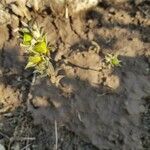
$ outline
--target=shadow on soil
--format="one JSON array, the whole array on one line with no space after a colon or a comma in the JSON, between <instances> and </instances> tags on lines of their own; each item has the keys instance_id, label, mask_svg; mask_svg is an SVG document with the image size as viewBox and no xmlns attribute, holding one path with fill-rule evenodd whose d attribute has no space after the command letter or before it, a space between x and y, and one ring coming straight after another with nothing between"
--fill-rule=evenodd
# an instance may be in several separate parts
<instances>
[{"instance_id":1,"label":"shadow on soil","mask_svg":"<svg viewBox=\"0 0 150 150\"><path fill-rule=\"evenodd\" d=\"M8 87L12 88L14 92L19 91L21 97L18 97L18 101L21 101L20 106L14 110L8 109L8 112L2 112L0 120L0 142L4 142L6 147L20 143L21 148L26 145L35 146L35 149L52 150L55 144L55 129L54 125L55 119L58 123L58 147L62 150L91 150L126 149L138 149L141 140L144 148L149 150L150 146L149 140L150 138L150 108L149 77L150 61L144 56L131 57L119 56L123 63L121 68L115 68L110 76L113 75L119 79L119 84L116 89L113 90L107 86L106 81L109 77L105 76L100 83L95 86L91 85L88 81L84 81L76 77L71 78L66 76L61 82L63 86L59 88L54 86L45 79L40 80L35 86L31 87L30 86L33 74L32 71L23 70L26 62L23 56L19 53L17 48L11 49L3 48L0 52L0 86ZM141 36L140 39L148 44L150 31L148 26L129 24L122 24L118 22L104 22L102 14L96 11L91 11L87 13L86 20L96 20L97 24L97 28L105 27L109 29L116 27L126 29L130 31L138 31ZM112 49L117 40L115 37L106 39L96 34L93 37L102 48ZM78 49L82 51L89 48L91 44L90 40L82 40L78 43L77 43L70 48L74 50ZM30 89L32 97L30 101L31 103L29 107L30 112L27 111L26 103ZM132 6L129 13L133 16L135 15L138 8ZM145 111L141 112L138 111L138 106L139 102L143 104ZM106 9L111 5L103 2L98 5ZM32 141L19 138L22 137L33 137L37 139ZM130 106L130 101L133 102L133 107L130 108L126 107L126 101ZM3 92L1 92L0 99L3 99ZM4 98L7 104L8 97ZM0 104L0 108L3 108L3 104Z\"/></svg>"},{"instance_id":2,"label":"shadow on soil","mask_svg":"<svg viewBox=\"0 0 150 150\"><path fill-rule=\"evenodd\" d=\"M16 102L21 104L15 108L15 104L11 105L7 110L1 111L0 116L1 114L0 123L1 123L0 130L0 143L10 149L17 147L19 145L20 149L27 147L26 146L41 150L41 149L46 150L46 149L50 150L55 147L55 137L54 126L53 122L48 125L51 127L46 129L48 130L43 129L41 125L35 125L30 113L27 110L26 104L33 74L32 75L32 70L28 71L29 70L24 70L25 62L22 55L18 51L17 47L10 49L6 49L5 47L1 50L0 72L1 70L0 79L0 86L4 85L5 88L0 90L5 90L8 86L12 91L12 95L9 95L10 97L3 95L3 91L1 91L0 100L1 100L0 105L0 110L3 110L4 106L3 102L6 102L9 106L9 101L11 101L11 96L15 95L16 92L19 91L19 94L17 98ZM97 150L94 146L83 139L70 130L60 126L58 127L58 131L60 135L59 142L59 147L62 147L62 150L70 149L87 149L92 150L90 149ZM55 89L60 90L54 87Z\"/></svg>"},{"instance_id":3,"label":"shadow on soil","mask_svg":"<svg viewBox=\"0 0 150 150\"><path fill-rule=\"evenodd\" d=\"M142 24L144 23L136 23L132 22L128 24L124 24L119 22L119 20L113 21L105 21L104 17L103 19L103 15L101 12L94 10L90 10L85 16L87 32L92 31L93 33L93 29L98 29L97 30L102 28L110 30L115 28L116 29L124 29L128 31L130 32L128 33L138 33L138 37L141 41L145 43L149 43L150 41L150 27L147 25ZM106 37L104 34L98 33L91 34L91 36L88 32L88 39L83 39L76 43L71 46L72 51L76 50L85 51L86 48L88 50L91 45L91 39L92 39L97 42L99 46L103 49L113 49L116 43L121 40L120 38L115 35ZM92 22L90 21L94 22L91 28L90 25L89 21ZM132 37L131 38L130 36L128 40L132 41ZM117 14L117 10L118 10L117 8L116 12ZM125 12L126 14L126 10L124 10ZM129 11L132 11L132 7L131 10ZM104 7L102 6L101 6L99 7ZM111 7L110 5L109 7ZM135 9L134 7L133 9Z\"/></svg>"},{"instance_id":4,"label":"shadow on soil","mask_svg":"<svg viewBox=\"0 0 150 150\"><path fill-rule=\"evenodd\" d=\"M140 24L140 20L139 18L139 23L134 24L136 23L124 24L120 23L119 20L106 22L103 18L103 14L102 14L98 11L94 10L90 10L86 15L86 20L96 20L98 28L105 27L109 29L117 27L119 28L126 29L130 31L136 31L140 33L141 37L140 39L144 42L149 43L150 41L149 36L150 38L150 30L148 25L146 26L141 22ZM145 9L150 7L150 2L143 1L145 2L138 4L140 5L136 5L134 1L129 1L128 3L130 7L129 6L127 10L124 5L118 5L112 4L106 1L103 1L99 3L99 7L101 8L108 9L108 12L110 8L113 8L113 12L110 12L110 13L112 16L118 13L119 10L124 11L125 14L129 14L131 17L135 17L137 12L139 12L141 13L143 18L146 16L150 16L150 13L148 9L146 11ZM142 8L140 7L144 6L147 8ZM147 12L147 14L143 14L143 12ZM126 19L125 17L124 19Z\"/></svg>"},{"instance_id":5,"label":"shadow on soil","mask_svg":"<svg viewBox=\"0 0 150 150\"><path fill-rule=\"evenodd\" d=\"M105 85L104 81L95 87L88 82L75 78L65 77L62 81L63 88L58 88L54 86L48 81L44 79L38 82L35 86L31 87L31 96L32 94L31 104L29 109L34 119L34 124L29 112L28 114L25 105L30 87L31 78L33 73L23 70L25 62L20 60L19 55L15 49L7 50L3 48L1 56L1 64L0 69L2 72L0 80L0 84L11 87L16 91L18 90L22 96L22 105L12 112L10 116L4 115L3 120L1 120L2 125L1 132L4 134L0 134L1 139L6 140L5 145L21 142L17 138L24 137L28 137L32 136L36 137L36 141L30 143L30 140L22 142L22 146L27 144L36 145L40 146L44 149L52 149L50 147L55 145L54 123L56 119L59 126L59 146L63 150L67 149L71 150L75 149L94 150L98 149L100 143L104 143L102 149L106 147L111 149L115 148L117 149L122 148L126 141L124 136L130 136L124 134L121 128L124 127L127 133L134 129L136 133L137 131L141 133L140 137L145 148L149 148L148 138L149 138L149 107L149 95L141 95L142 102L146 107L148 111L146 112L140 113L142 124L136 124L128 115L129 111L124 108L126 99L128 98L126 94L128 86L123 84L127 80L135 76L140 76L134 82L139 79L140 80L138 84L145 84L144 78L149 78L145 68L149 67L148 57L142 56L133 58L131 57L119 56L124 65L120 68L115 68L112 74L119 78L120 84L117 89L113 90ZM122 117L128 118L129 123L126 127L119 123ZM113 137L109 138L106 136L110 133L115 134L120 137ZM145 92L148 93L148 87L145 85ZM10 139L7 137L14 137L10 144ZM134 146L134 142L127 148ZM92 144L85 142L89 140ZM103 130L98 129L102 126ZM91 133L94 137L90 138ZM116 122L114 125L111 121ZM100 135L96 135L98 131ZM96 144L96 147L92 146ZM130 115L134 118L135 116ZM121 99L124 101L119 101Z\"/></svg>"}]
</instances>

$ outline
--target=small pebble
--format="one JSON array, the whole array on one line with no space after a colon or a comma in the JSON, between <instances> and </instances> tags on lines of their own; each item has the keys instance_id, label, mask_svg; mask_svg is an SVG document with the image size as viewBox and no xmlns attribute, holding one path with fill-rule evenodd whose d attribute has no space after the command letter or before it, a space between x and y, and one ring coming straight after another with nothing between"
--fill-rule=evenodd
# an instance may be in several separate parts
<instances>
[{"instance_id":1,"label":"small pebble","mask_svg":"<svg viewBox=\"0 0 150 150\"><path fill-rule=\"evenodd\" d=\"M4 146L1 144L0 145L0 150L6 150Z\"/></svg>"},{"instance_id":2,"label":"small pebble","mask_svg":"<svg viewBox=\"0 0 150 150\"><path fill-rule=\"evenodd\" d=\"M142 104L139 108L140 112L143 113L147 110L145 108Z\"/></svg>"},{"instance_id":3,"label":"small pebble","mask_svg":"<svg viewBox=\"0 0 150 150\"><path fill-rule=\"evenodd\" d=\"M109 11L109 13L114 14L115 14L115 9L114 8L110 8Z\"/></svg>"},{"instance_id":4,"label":"small pebble","mask_svg":"<svg viewBox=\"0 0 150 150\"><path fill-rule=\"evenodd\" d=\"M12 117L14 115L12 113L8 113L3 115L6 117Z\"/></svg>"}]
</instances>

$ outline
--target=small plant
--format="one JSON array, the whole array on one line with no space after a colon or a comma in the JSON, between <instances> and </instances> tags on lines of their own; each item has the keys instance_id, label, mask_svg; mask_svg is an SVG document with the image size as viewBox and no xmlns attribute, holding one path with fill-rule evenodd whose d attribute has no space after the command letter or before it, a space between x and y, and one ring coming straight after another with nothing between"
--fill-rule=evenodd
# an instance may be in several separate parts
<instances>
[{"instance_id":1,"label":"small plant","mask_svg":"<svg viewBox=\"0 0 150 150\"><path fill-rule=\"evenodd\" d=\"M51 60L50 53L55 50L52 47L51 48L47 42L46 35L43 31L42 28L38 27L37 23L30 27L25 23L23 23L24 27L21 30L22 37L22 41L21 46L25 47L26 51L26 52L28 55L28 62L25 68L26 69L30 68L34 68L34 72L32 73L39 75L40 77L49 76L52 83L57 84L57 86L60 80L63 76L57 76L58 71L55 71L53 66L50 60Z\"/></svg>"},{"instance_id":2,"label":"small plant","mask_svg":"<svg viewBox=\"0 0 150 150\"><path fill-rule=\"evenodd\" d=\"M118 58L118 55L114 54L106 54L105 59L106 63L112 67L116 67L121 66L121 62Z\"/></svg>"}]
</instances>

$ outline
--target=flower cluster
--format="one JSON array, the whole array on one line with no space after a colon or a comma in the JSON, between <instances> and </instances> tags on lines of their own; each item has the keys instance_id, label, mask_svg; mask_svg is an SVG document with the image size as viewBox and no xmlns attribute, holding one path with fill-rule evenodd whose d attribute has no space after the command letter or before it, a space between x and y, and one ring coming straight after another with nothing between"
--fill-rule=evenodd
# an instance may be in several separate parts
<instances>
[{"instance_id":1,"label":"flower cluster","mask_svg":"<svg viewBox=\"0 0 150 150\"><path fill-rule=\"evenodd\" d=\"M22 37L22 41L21 46L25 47L26 51L28 55L28 62L25 68L26 69L30 68L34 68L34 73L38 74L43 77L44 76L49 76L51 80L52 83L56 83L56 80L58 80L57 75L57 71L55 71L53 66L50 60L51 60L50 53L51 52L54 50L49 46L48 45L46 38L46 34L44 34L43 30L36 24L35 24L31 27L24 23L24 28L21 29ZM61 79L59 75L59 80Z\"/></svg>"}]
</instances>

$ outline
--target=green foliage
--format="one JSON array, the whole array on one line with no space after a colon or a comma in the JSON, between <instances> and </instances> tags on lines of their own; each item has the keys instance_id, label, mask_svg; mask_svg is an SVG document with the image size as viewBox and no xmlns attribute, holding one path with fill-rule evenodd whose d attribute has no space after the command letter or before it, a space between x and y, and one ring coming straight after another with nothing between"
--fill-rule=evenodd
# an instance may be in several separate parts
<instances>
[{"instance_id":1,"label":"green foliage","mask_svg":"<svg viewBox=\"0 0 150 150\"><path fill-rule=\"evenodd\" d=\"M37 65L43 61L42 57L37 55L33 55L35 56L29 56L28 61L28 62L25 68L27 69L28 68L37 66Z\"/></svg>"},{"instance_id":2,"label":"green foliage","mask_svg":"<svg viewBox=\"0 0 150 150\"><path fill-rule=\"evenodd\" d=\"M106 54L105 59L106 63L112 67L116 67L121 66L121 62L118 58L118 55L112 54Z\"/></svg>"},{"instance_id":3,"label":"green foliage","mask_svg":"<svg viewBox=\"0 0 150 150\"><path fill-rule=\"evenodd\" d=\"M26 45L30 45L33 38L31 34L30 33L26 33L26 31L23 35L23 44Z\"/></svg>"},{"instance_id":4,"label":"green foliage","mask_svg":"<svg viewBox=\"0 0 150 150\"><path fill-rule=\"evenodd\" d=\"M45 54L48 52L47 44L46 44L45 40L41 42L37 42L34 47L34 51L42 54L42 53Z\"/></svg>"},{"instance_id":5,"label":"green foliage","mask_svg":"<svg viewBox=\"0 0 150 150\"><path fill-rule=\"evenodd\" d=\"M22 46L26 47L26 51L28 55L28 61L26 66L25 69L32 68L34 68L34 73L38 74L41 77L45 76L49 76L52 83L59 85L59 80L63 77L61 76L57 76L58 71L55 71L55 70L50 60L50 52L53 51L51 47L49 47L46 39L46 35L44 33L43 35L43 30L37 26L37 24L32 25L34 26L28 26L27 24L23 23L24 25L24 29L23 27L21 31L22 35L22 41L21 46Z\"/></svg>"}]
</instances>

